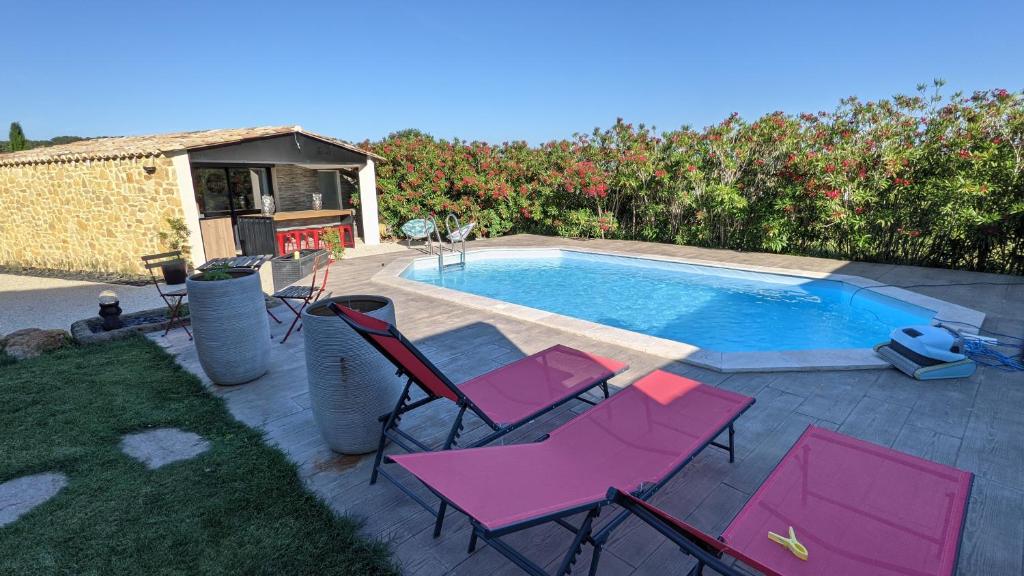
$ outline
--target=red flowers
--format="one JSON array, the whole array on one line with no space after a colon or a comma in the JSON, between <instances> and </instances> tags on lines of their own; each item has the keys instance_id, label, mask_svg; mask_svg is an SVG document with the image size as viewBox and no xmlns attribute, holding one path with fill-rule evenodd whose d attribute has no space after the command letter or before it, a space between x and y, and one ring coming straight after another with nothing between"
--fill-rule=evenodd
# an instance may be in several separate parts
<instances>
[{"instance_id":1,"label":"red flowers","mask_svg":"<svg viewBox=\"0 0 1024 576\"><path fill-rule=\"evenodd\" d=\"M833 164L827 164L824 169L826 173L832 173L836 170L836 166Z\"/></svg>"},{"instance_id":2,"label":"red flowers","mask_svg":"<svg viewBox=\"0 0 1024 576\"><path fill-rule=\"evenodd\" d=\"M833 190L829 190L825 192L825 194L829 199L834 200L838 199L841 195L841 191L834 189Z\"/></svg>"},{"instance_id":3,"label":"red flowers","mask_svg":"<svg viewBox=\"0 0 1024 576\"><path fill-rule=\"evenodd\" d=\"M655 171L654 175L658 178L663 178L667 176L667 172L662 169L660 169Z\"/></svg>"},{"instance_id":4,"label":"red flowers","mask_svg":"<svg viewBox=\"0 0 1024 576\"><path fill-rule=\"evenodd\" d=\"M687 171L691 173L696 171L697 169L697 167L691 164L687 166Z\"/></svg>"},{"instance_id":5,"label":"red flowers","mask_svg":"<svg viewBox=\"0 0 1024 576\"><path fill-rule=\"evenodd\" d=\"M958 153L959 157L963 158L967 158L971 157L971 153L970 151L965 149L961 149Z\"/></svg>"}]
</instances>

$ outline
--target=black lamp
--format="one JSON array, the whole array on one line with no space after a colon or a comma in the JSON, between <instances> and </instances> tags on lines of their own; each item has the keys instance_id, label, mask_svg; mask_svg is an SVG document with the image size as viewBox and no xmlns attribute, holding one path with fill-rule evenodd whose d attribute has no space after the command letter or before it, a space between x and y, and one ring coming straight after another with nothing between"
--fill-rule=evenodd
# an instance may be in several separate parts
<instances>
[{"instance_id":1,"label":"black lamp","mask_svg":"<svg viewBox=\"0 0 1024 576\"><path fill-rule=\"evenodd\" d=\"M104 331L114 330L123 327L123 322L120 317L122 310L119 305L118 295L113 290L104 290L99 295L99 315L103 320L102 327Z\"/></svg>"}]
</instances>

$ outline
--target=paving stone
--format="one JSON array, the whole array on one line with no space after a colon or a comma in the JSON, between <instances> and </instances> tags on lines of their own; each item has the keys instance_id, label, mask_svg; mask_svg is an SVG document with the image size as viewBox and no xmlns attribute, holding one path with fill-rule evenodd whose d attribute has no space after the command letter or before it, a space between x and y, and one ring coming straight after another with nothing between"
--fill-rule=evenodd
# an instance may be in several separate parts
<instances>
[{"instance_id":1,"label":"paving stone","mask_svg":"<svg viewBox=\"0 0 1024 576\"><path fill-rule=\"evenodd\" d=\"M857 405L846 420L842 424L838 431L863 440L890 447L899 434L910 411L909 407L889 403L870 397L865 396Z\"/></svg>"},{"instance_id":2,"label":"paving stone","mask_svg":"<svg viewBox=\"0 0 1024 576\"><path fill-rule=\"evenodd\" d=\"M173 462L190 459L208 450L210 445L208 441L196 434L175 428L162 428L143 432L122 436L121 447L122 451L129 456L144 463L150 469L156 469Z\"/></svg>"},{"instance_id":3,"label":"paving stone","mask_svg":"<svg viewBox=\"0 0 1024 576\"><path fill-rule=\"evenodd\" d=\"M49 472L16 478L0 484L0 527L13 523L25 514L58 494L68 484L68 479L63 473Z\"/></svg>"}]
</instances>

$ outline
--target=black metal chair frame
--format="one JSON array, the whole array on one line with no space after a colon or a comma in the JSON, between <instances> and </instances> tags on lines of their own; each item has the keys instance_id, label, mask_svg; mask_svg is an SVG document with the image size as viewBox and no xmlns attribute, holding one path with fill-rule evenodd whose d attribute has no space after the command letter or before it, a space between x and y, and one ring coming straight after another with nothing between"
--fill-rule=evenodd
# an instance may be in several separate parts
<instances>
[{"instance_id":1,"label":"black metal chair frame","mask_svg":"<svg viewBox=\"0 0 1024 576\"><path fill-rule=\"evenodd\" d=\"M470 411L491 429L491 433L465 447L478 447L483 446L525 425L574 399L593 406L597 404L583 395L597 388L601 389L605 399L609 398L608 379L597 382L576 394L550 405L514 423L502 425L495 422L475 404L407 339L393 325L386 331L375 330L361 326L343 313L337 304L331 303L330 309L350 326L397 368L396 376L408 378L394 410L381 416L382 429L369 484L375 484L378 476L382 476L427 509L436 518L434 534L435 539L441 532L448 501L442 497L439 509L435 509L409 490L394 476L382 468L384 450L389 439L407 452L448 450L456 447L464 426L464 416ZM374 340L371 335L393 338L402 344L456 396L458 412L441 447L431 448L398 427L402 416L441 398L403 369L400 362ZM414 384L427 395L417 401L412 401L410 392Z\"/></svg>"},{"instance_id":2,"label":"black metal chair frame","mask_svg":"<svg viewBox=\"0 0 1024 576\"><path fill-rule=\"evenodd\" d=\"M698 563L688 572L688 576L703 576L705 567L710 567L723 576L747 576L745 572L740 572L723 560L723 551L714 547L690 534L683 532L668 524L648 510L632 501L615 488L611 488L608 493L608 500L612 503L621 507L625 513L634 515L656 530L675 544L685 553L693 557ZM595 573L596 561L591 564L591 576Z\"/></svg>"},{"instance_id":3,"label":"black metal chair frame","mask_svg":"<svg viewBox=\"0 0 1024 576\"><path fill-rule=\"evenodd\" d=\"M184 262L181 251L171 251L162 253L144 256L141 258L159 294L169 310L170 317L167 323L163 336L167 335L176 322L183 328L191 341L193 337L185 323L178 316L182 304L188 294L182 283L182 290L169 291L165 292L161 287L160 280L154 272L154 269L159 268L166 264L180 261Z\"/></svg>"},{"instance_id":4,"label":"black metal chair frame","mask_svg":"<svg viewBox=\"0 0 1024 576\"><path fill-rule=\"evenodd\" d=\"M317 254L314 258L312 277L308 292L303 292L303 296L293 296L283 295L288 288L275 292L272 297L279 299L296 316L280 343L284 344L292 332L298 326L297 332L301 332L301 314L310 303L317 301L326 289L326 284L328 279L331 260L329 256L322 254ZM316 286L318 274L321 268L321 263L324 259L322 282L318 290ZM297 310L288 300L302 301ZM268 308L267 312L275 320L281 323Z\"/></svg>"}]
</instances>

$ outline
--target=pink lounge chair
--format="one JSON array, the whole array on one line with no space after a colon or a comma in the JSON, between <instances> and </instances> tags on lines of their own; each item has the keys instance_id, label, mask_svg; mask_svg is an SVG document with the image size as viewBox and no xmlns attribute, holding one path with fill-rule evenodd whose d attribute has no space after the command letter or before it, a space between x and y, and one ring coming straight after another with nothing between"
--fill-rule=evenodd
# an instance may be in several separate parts
<instances>
[{"instance_id":1,"label":"pink lounge chair","mask_svg":"<svg viewBox=\"0 0 1024 576\"><path fill-rule=\"evenodd\" d=\"M440 448L444 450L455 447L463 427L463 420L467 410L478 417L493 431L471 445L482 446L516 429L574 398L593 405L583 394L600 386L605 398L609 395L608 380L627 368L626 364L561 345L557 345L494 370L456 386L428 360L394 327L385 322L337 304L332 304L331 309L395 365L399 373L408 377L404 391L392 412L382 416L382 431L370 483L375 483L379 474L400 486L396 479L380 468L387 438L408 452L433 450L398 427L401 416L442 397L453 402L460 408L445 442ZM414 383L426 394L424 398L412 402L410 392ZM443 517L441 513L436 529L439 534Z\"/></svg>"},{"instance_id":2,"label":"pink lounge chair","mask_svg":"<svg viewBox=\"0 0 1024 576\"><path fill-rule=\"evenodd\" d=\"M832 576L950 576L956 572L958 552L973 478L971 473L931 462L827 430L810 426L717 540L629 493L630 489L609 491L608 498L662 533L698 561L690 575L701 575L706 565L724 576L749 576L724 559L727 555L767 576L827 575ZM792 525L798 540L807 548L808 558L803 561L767 537L769 530L785 536Z\"/></svg>"},{"instance_id":3,"label":"pink lounge chair","mask_svg":"<svg viewBox=\"0 0 1024 576\"><path fill-rule=\"evenodd\" d=\"M500 537L543 523L554 522L577 534L573 544L563 559L558 574L567 574L585 542L600 548L610 531L628 516L623 512L592 534L592 523L607 501L607 486L621 486L647 499L709 444L727 451L734 458L734 421L754 403L754 399L659 370L648 374L629 387L551 432L547 438L534 443L393 456L389 458L421 480L445 504L449 504L467 515L473 528L470 546L472 552L478 537L532 575L546 574L545 570L503 541ZM565 517L582 512L587 514L579 527L571 525ZM729 444L716 443L715 438L727 431ZM406 492L432 513L436 513L417 496ZM443 504L437 513L440 521L445 511Z\"/></svg>"}]
</instances>

